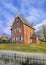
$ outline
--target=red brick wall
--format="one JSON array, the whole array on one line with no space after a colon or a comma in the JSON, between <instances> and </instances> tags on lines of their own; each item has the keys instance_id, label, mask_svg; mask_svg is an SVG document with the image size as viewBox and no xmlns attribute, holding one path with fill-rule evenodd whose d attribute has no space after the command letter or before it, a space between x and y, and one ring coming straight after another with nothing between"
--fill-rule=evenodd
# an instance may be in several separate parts
<instances>
[{"instance_id":1,"label":"red brick wall","mask_svg":"<svg viewBox=\"0 0 46 65\"><path fill-rule=\"evenodd\" d=\"M31 43L40 43L40 41L39 37L33 37L35 38L31 38Z\"/></svg>"},{"instance_id":2,"label":"red brick wall","mask_svg":"<svg viewBox=\"0 0 46 65\"><path fill-rule=\"evenodd\" d=\"M23 41L19 41L17 42L12 40L12 42L16 43L14 42L19 43L30 44L31 40L30 42L30 37L33 35L34 31L34 29L30 27L23 23L21 19L20 18L16 18L18 19L15 19L13 23L12 28L11 35L12 33L12 38L17 37L21 35L23 37ZM14 31L14 29L18 28L17 27L22 29L21 33L19 33L19 32L18 30L16 34ZM18 26L17 24L18 22Z\"/></svg>"},{"instance_id":3,"label":"red brick wall","mask_svg":"<svg viewBox=\"0 0 46 65\"><path fill-rule=\"evenodd\" d=\"M24 43L29 44L30 44L30 38L33 34L34 33L34 29L33 29L28 26L24 24L23 27L24 25Z\"/></svg>"},{"instance_id":4,"label":"red brick wall","mask_svg":"<svg viewBox=\"0 0 46 65\"><path fill-rule=\"evenodd\" d=\"M12 30L11 35L12 33L12 38L18 37L21 36L23 37L23 24L19 18L17 22L15 18L15 20L12 26ZM18 28L21 28L21 32L17 31L17 33L13 32L15 31L13 30ZM23 41L16 41L18 42L14 41L12 42L16 43L14 42L19 43L23 43ZM17 23L18 23L18 24L17 25Z\"/></svg>"}]
</instances>

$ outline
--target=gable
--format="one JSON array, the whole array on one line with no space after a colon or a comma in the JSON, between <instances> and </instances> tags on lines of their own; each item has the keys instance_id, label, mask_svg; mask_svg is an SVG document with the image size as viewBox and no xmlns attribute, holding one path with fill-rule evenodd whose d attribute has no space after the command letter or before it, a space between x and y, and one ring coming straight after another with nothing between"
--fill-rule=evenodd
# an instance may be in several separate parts
<instances>
[{"instance_id":1,"label":"gable","mask_svg":"<svg viewBox=\"0 0 46 65\"><path fill-rule=\"evenodd\" d=\"M20 22L33 29L34 31L35 29L27 22L26 18L25 20L22 16L17 16L14 21L12 27L15 23Z\"/></svg>"}]
</instances>

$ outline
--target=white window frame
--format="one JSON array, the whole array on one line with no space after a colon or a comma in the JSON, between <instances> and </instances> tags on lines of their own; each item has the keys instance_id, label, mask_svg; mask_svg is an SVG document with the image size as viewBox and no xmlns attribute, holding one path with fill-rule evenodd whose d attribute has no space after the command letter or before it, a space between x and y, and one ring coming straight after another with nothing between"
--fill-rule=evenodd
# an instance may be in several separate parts
<instances>
[{"instance_id":1,"label":"white window frame","mask_svg":"<svg viewBox=\"0 0 46 65\"><path fill-rule=\"evenodd\" d=\"M18 41L18 39L19 38L15 37L15 41Z\"/></svg>"},{"instance_id":2,"label":"white window frame","mask_svg":"<svg viewBox=\"0 0 46 65\"><path fill-rule=\"evenodd\" d=\"M21 35L21 40L22 42L23 38Z\"/></svg>"},{"instance_id":3,"label":"white window frame","mask_svg":"<svg viewBox=\"0 0 46 65\"><path fill-rule=\"evenodd\" d=\"M15 36L14 41L23 41L23 37L21 36L20 37L16 37Z\"/></svg>"},{"instance_id":4,"label":"white window frame","mask_svg":"<svg viewBox=\"0 0 46 65\"><path fill-rule=\"evenodd\" d=\"M18 41L23 41L23 37L21 35L19 38L18 36Z\"/></svg>"}]
</instances>

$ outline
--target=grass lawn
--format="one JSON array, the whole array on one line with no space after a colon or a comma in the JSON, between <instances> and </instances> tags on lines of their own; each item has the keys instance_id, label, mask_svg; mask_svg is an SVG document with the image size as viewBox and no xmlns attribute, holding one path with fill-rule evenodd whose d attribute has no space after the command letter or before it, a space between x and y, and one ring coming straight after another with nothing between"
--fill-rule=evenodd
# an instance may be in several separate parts
<instances>
[{"instance_id":1,"label":"grass lawn","mask_svg":"<svg viewBox=\"0 0 46 65\"><path fill-rule=\"evenodd\" d=\"M46 53L46 43L41 43L43 44L0 44L0 50L13 50L26 52L33 52L34 53L35 52Z\"/></svg>"}]
</instances>

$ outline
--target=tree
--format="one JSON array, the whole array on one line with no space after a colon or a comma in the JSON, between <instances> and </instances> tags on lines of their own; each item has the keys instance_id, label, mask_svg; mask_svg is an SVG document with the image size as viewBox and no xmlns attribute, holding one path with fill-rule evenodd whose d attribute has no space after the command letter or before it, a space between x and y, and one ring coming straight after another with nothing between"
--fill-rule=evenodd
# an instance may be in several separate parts
<instances>
[{"instance_id":1,"label":"tree","mask_svg":"<svg viewBox=\"0 0 46 65\"><path fill-rule=\"evenodd\" d=\"M46 25L42 25L43 32L44 38L45 41L46 39Z\"/></svg>"},{"instance_id":2,"label":"tree","mask_svg":"<svg viewBox=\"0 0 46 65\"><path fill-rule=\"evenodd\" d=\"M41 35L41 39L43 37L45 41L46 39L46 24L42 24L44 25L39 26L39 31Z\"/></svg>"}]
</instances>

